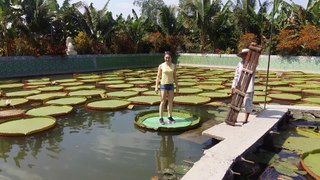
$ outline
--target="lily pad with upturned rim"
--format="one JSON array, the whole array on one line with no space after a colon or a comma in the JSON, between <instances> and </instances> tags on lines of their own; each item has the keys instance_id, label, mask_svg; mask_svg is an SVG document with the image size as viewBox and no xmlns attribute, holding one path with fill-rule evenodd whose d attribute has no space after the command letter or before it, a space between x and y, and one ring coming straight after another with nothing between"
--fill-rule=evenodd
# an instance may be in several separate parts
<instances>
[{"instance_id":1,"label":"lily pad with upturned rim","mask_svg":"<svg viewBox=\"0 0 320 180\"><path fill-rule=\"evenodd\" d=\"M140 87L142 88L138 87L131 87L133 88L128 88L123 90L133 91L140 92L138 93L144 92L150 90L147 88Z\"/></svg>"},{"instance_id":2,"label":"lily pad with upturned rim","mask_svg":"<svg viewBox=\"0 0 320 180\"><path fill-rule=\"evenodd\" d=\"M106 85L105 87L108 89L122 89L134 87L134 85L132 84L114 84L110 85Z\"/></svg>"},{"instance_id":3,"label":"lily pad with upturned rim","mask_svg":"<svg viewBox=\"0 0 320 180\"><path fill-rule=\"evenodd\" d=\"M7 109L9 110L4 110L0 111L0 119L4 119L13 118L25 115L25 110L21 109Z\"/></svg>"},{"instance_id":4,"label":"lily pad with upturned rim","mask_svg":"<svg viewBox=\"0 0 320 180\"><path fill-rule=\"evenodd\" d=\"M19 90L21 91L17 91L6 93L5 96L8 97L24 97L37 94L41 93L41 91L37 90Z\"/></svg>"},{"instance_id":5,"label":"lily pad with upturned rim","mask_svg":"<svg viewBox=\"0 0 320 180\"><path fill-rule=\"evenodd\" d=\"M111 99L107 99L103 100L100 100L87 103L85 107L88 109L93 110L115 110L122 109L128 107L128 104L129 106L131 102L125 100Z\"/></svg>"},{"instance_id":6,"label":"lily pad with upturned rim","mask_svg":"<svg viewBox=\"0 0 320 180\"><path fill-rule=\"evenodd\" d=\"M17 136L28 135L47 130L55 126L56 122L56 119L52 117L34 117L30 118L26 118L13 120L5 122L0 124L0 135L5 136Z\"/></svg>"},{"instance_id":7,"label":"lily pad with upturned rim","mask_svg":"<svg viewBox=\"0 0 320 180\"><path fill-rule=\"evenodd\" d=\"M73 108L72 106L64 105L48 105L50 106L45 106L32 109L26 112L26 115L37 116L57 116L64 115L68 114L72 112Z\"/></svg>"},{"instance_id":8,"label":"lily pad with upturned rim","mask_svg":"<svg viewBox=\"0 0 320 180\"><path fill-rule=\"evenodd\" d=\"M305 94L317 95L320 95L320 89L305 89L301 91Z\"/></svg>"},{"instance_id":9,"label":"lily pad with upturned rim","mask_svg":"<svg viewBox=\"0 0 320 180\"><path fill-rule=\"evenodd\" d=\"M320 104L320 97L306 97L308 98L303 98L302 101L305 102L311 103Z\"/></svg>"},{"instance_id":10,"label":"lily pad with upturned rim","mask_svg":"<svg viewBox=\"0 0 320 180\"><path fill-rule=\"evenodd\" d=\"M45 92L58 91L62 90L64 87L62 86L49 86L45 87L41 87L36 90L38 90L42 92Z\"/></svg>"},{"instance_id":11,"label":"lily pad with upturned rim","mask_svg":"<svg viewBox=\"0 0 320 180\"><path fill-rule=\"evenodd\" d=\"M199 96L203 96L217 99L220 98L227 98L231 97L231 94L218 92L206 92L198 94Z\"/></svg>"},{"instance_id":12,"label":"lily pad with upturned rim","mask_svg":"<svg viewBox=\"0 0 320 180\"><path fill-rule=\"evenodd\" d=\"M253 99L253 103L255 104L264 103L266 99L266 101L267 103L272 101L273 100L269 97L264 98L266 97L264 96L254 96Z\"/></svg>"},{"instance_id":13,"label":"lily pad with upturned rim","mask_svg":"<svg viewBox=\"0 0 320 180\"><path fill-rule=\"evenodd\" d=\"M86 102L87 98L85 97L61 97L63 98L58 98L49 100L45 102L44 103L44 104L51 105L78 105Z\"/></svg>"},{"instance_id":14,"label":"lily pad with upturned rim","mask_svg":"<svg viewBox=\"0 0 320 180\"><path fill-rule=\"evenodd\" d=\"M200 93L204 90L200 88L195 88L189 87L191 88L185 87L184 88L180 88L179 90L179 94L193 94Z\"/></svg>"},{"instance_id":15,"label":"lily pad with upturned rim","mask_svg":"<svg viewBox=\"0 0 320 180\"><path fill-rule=\"evenodd\" d=\"M135 96L139 94L139 92L133 91L116 91L112 92L106 93L107 97L114 98L127 98Z\"/></svg>"},{"instance_id":16,"label":"lily pad with upturned rim","mask_svg":"<svg viewBox=\"0 0 320 180\"><path fill-rule=\"evenodd\" d=\"M106 90L102 89L90 89L88 90L83 90L73 91L69 92L69 96L97 96L106 92Z\"/></svg>"},{"instance_id":17,"label":"lily pad with upturned rim","mask_svg":"<svg viewBox=\"0 0 320 180\"><path fill-rule=\"evenodd\" d=\"M159 123L159 114L158 110L149 110L151 111L142 112L137 115L135 119L134 124L139 127L142 128L154 131L179 131L188 130L194 128L198 126L200 122L200 117L193 115L186 111L174 110L173 113L173 117L175 121L175 123L171 124L167 123L167 122L163 125ZM166 121L167 117L165 115L164 120Z\"/></svg>"},{"instance_id":18,"label":"lily pad with upturned rim","mask_svg":"<svg viewBox=\"0 0 320 180\"><path fill-rule=\"evenodd\" d=\"M152 105L159 104L161 100L160 96L135 96L137 97L132 97L127 100L131 101L134 104L148 105Z\"/></svg>"},{"instance_id":19,"label":"lily pad with upturned rim","mask_svg":"<svg viewBox=\"0 0 320 180\"><path fill-rule=\"evenodd\" d=\"M301 88L293 87L273 87L272 86L271 91L278 91L285 92L294 93L298 93L302 91Z\"/></svg>"},{"instance_id":20,"label":"lily pad with upturned rim","mask_svg":"<svg viewBox=\"0 0 320 180\"><path fill-rule=\"evenodd\" d=\"M313 178L317 179L320 179L320 168L319 164L320 160L320 149L316 149L314 150L309 152L303 153L302 157L301 164L304 170L305 169Z\"/></svg>"},{"instance_id":21,"label":"lily pad with upturned rim","mask_svg":"<svg viewBox=\"0 0 320 180\"><path fill-rule=\"evenodd\" d=\"M37 101L41 101L46 100L52 98L59 97L63 97L67 95L67 93L65 92L52 92L48 93L43 93L39 94L26 97L26 99Z\"/></svg>"},{"instance_id":22,"label":"lily pad with upturned rim","mask_svg":"<svg viewBox=\"0 0 320 180\"><path fill-rule=\"evenodd\" d=\"M15 88L23 87L25 85L22 83L14 83L10 84L0 84L0 89L4 89Z\"/></svg>"},{"instance_id":23,"label":"lily pad with upturned rim","mask_svg":"<svg viewBox=\"0 0 320 180\"><path fill-rule=\"evenodd\" d=\"M69 91L85 90L94 89L97 87L93 85L82 85L78 86L71 86L64 88L64 90Z\"/></svg>"},{"instance_id":24,"label":"lily pad with upturned rim","mask_svg":"<svg viewBox=\"0 0 320 180\"><path fill-rule=\"evenodd\" d=\"M203 96L195 95L187 95L185 96L178 96L174 97L174 103L181 104L196 105L203 104L207 103L211 101L211 99L212 98Z\"/></svg>"},{"instance_id":25,"label":"lily pad with upturned rim","mask_svg":"<svg viewBox=\"0 0 320 180\"><path fill-rule=\"evenodd\" d=\"M301 99L301 96L293 94L285 93L281 93L277 94L269 94L268 97L270 97L272 99L282 100L289 101L296 101Z\"/></svg>"},{"instance_id":26,"label":"lily pad with upturned rim","mask_svg":"<svg viewBox=\"0 0 320 180\"><path fill-rule=\"evenodd\" d=\"M1 99L0 102L0 107L16 106L22 105L27 103L29 100L25 98L11 98L9 99ZM8 102L9 104L9 105L7 104Z\"/></svg>"}]
</instances>

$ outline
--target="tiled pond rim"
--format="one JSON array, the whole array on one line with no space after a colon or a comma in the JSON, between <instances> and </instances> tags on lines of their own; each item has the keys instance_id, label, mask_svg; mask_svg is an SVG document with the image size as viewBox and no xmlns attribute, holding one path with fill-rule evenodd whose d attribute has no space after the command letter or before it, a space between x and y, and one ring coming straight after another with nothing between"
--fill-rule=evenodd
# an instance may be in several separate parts
<instances>
[{"instance_id":1,"label":"tiled pond rim","mask_svg":"<svg viewBox=\"0 0 320 180\"><path fill-rule=\"evenodd\" d=\"M34 57L30 56L0 57L0 78L47 75L57 74L76 73L100 71L119 69L124 69L156 67L163 61L163 54L108 54L106 55L87 55L65 56L48 56ZM178 54L174 57L174 61L179 65L186 66L209 67L235 68L240 59L235 54L223 54L219 55L215 54L190 54L184 53L182 54ZM312 73L320 73L320 57L295 56L291 57L271 56L270 61L270 69L274 71L302 71ZM268 63L268 56L264 55L260 56L258 70L266 70Z\"/></svg>"},{"instance_id":2,"label":"tiled pond rim","mask_svg":"<svg viewBox=\"0 0 320 180\"><path fill-rule=\"evenodd\" d=\"M204 154L200 160L196 162L193 166L181 180L193 180L195 179L210 180L231 179L227 177L232 177L232 166L234 162L239 160L241 156L250 151L251 146L252 147L275 127L285 116L287 112L291 110L310 111L320 111L320 107L301 106L266 105L266 109L255 116L251 116L248 123L242 126L230 126L224 123L212 127L202 132L202 135L217 139L222 141L204 152ZM238 121L239 122L243 121L243 114L239 114Z\"/></svg>"}]
</instances>

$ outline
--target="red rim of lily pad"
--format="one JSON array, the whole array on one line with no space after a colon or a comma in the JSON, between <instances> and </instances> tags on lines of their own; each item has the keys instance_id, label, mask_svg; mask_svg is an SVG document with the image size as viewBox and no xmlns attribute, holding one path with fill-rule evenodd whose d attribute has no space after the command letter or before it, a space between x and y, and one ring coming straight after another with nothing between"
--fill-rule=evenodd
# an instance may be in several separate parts
<instances>
[{"instance_id":1,"label":"red rim of lily pad","mask_svg":"<svg viewBox=\"0 0 320 180\"><path fill-rule=\"evenodd\" d=\"M22 109L7 109L9 110L4 110L0 111L0 119L6 119L19 117L24 116L26 111Z\"/></svg>"}]
</instances>

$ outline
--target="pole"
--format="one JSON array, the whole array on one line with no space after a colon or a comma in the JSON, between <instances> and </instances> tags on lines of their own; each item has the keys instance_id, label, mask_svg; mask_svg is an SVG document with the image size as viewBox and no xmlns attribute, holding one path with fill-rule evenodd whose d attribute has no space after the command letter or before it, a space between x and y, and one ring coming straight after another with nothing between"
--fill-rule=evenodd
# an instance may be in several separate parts
<instances>
[{"instance_id":1,"label":"pole","mask_svg":"<svg viewBox=\"0 0 320 180\"><path fill-rule=\"evenodd\" d=\"M267 95L268 89L267 91L268 86L269 74L270 64L271 50L272 44L273 30L274 22L275 8L276 0L274 0L273 4L272 15L270 29L270 36L269 51L268 56L267 73L267 79L265 89L265 96L264 105L264 109L266 109L266 103Z\"/></svg>"}]
</instances>

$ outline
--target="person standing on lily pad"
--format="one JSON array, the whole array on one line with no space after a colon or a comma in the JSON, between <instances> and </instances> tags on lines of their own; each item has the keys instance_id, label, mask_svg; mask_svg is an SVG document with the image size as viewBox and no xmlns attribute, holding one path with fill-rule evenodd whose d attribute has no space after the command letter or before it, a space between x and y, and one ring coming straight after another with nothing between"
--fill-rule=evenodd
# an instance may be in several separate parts
<instances>
[{"instance_id":1,"label":"person standing on lily pad","mask_svg":"<svg viewBox=\"0 0 320 180\"><path fill-rule=\"evenodd\" d=\"M168 114L168 123L170 124L175 123L175 121L172 114L173 108L174 90L175 88L178 94L179 90L176 73L176 65L172 63L172 56L171 52L167 51L164 54L164 60L165 62L159 65L156 80L155 91L157 95L158 93L159 89L159 81L160 83L160 88L161 100L159 108L159 114L160 118L159 119L159 123L163 125L165 124L163 117L164 107L166 103L167 100L168 102L167 106ZM175 83L176 87L173 87Z\"/></svg>"}]
</instances>

